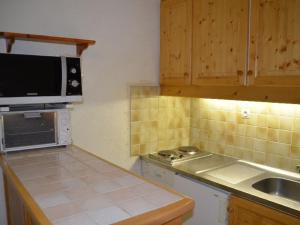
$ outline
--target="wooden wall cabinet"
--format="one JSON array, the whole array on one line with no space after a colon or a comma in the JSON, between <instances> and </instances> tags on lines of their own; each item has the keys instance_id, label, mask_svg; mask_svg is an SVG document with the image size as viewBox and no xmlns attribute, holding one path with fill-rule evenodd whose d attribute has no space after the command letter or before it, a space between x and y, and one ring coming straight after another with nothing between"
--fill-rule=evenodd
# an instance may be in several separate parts
<instances>
[{"instance_id":1,"label":"wooden wall cabinet","mask_svg":"<svg viewBox=\"0 0 300 225\"><path fill-rule=\"evenodd\" d=\"M300 0L274 0L270 1L260 0L252 0L252 5L250 25L251 30L249 48L250 46L249 67L250 75L248 78L249 85L264 86L300 86Z\"/></svg>"},{"instance_id":2,"label":"wooden wall cabinet","mask_svg":"<svg viewBox=\"0 0 300 225\"><path fill-rule=\"evenodd\" d=\"M264 206L244 199L238 197L232 196L229 202L229 225L300 225L300 219L299 219Z\"/></svg>"},{"instance_id":3,"label":"wooden wall cabinet","mask_svg":"<svg viewBox=\"0 0 300 225\"><path fill-rule=\"evenodd\" d=\"M247 46L248 16L248 0L193 0L193 37L192 60L192 84L197 85L241 85L245 84L245 80L247 56Z\"/></svg>"},{"instance_id":4,"label":"wooden wall cabinet","mask_svg":"<svg viewBox=\"0 0 300 225\"><path fill-rule=\"evenodd\" d=\"M284 94L287 87L300 88L300 0L274 0L270 1L260 0L162 0L161 7L161 78L162 94L169 94L183 96L192 96L196 92L200 98L203 92L205 97L210 97L209 91L215 86L214 91L218 92L220 87L232 87L232 91L226 88L226 93L233 98L240 95L236 92L248 92L244 95L245 100L250 92L249 87L277 88L281 89L267 89L273 97L279 90ZM271 97L264 94L255 100L267 101ZM293 96L293 102L299 102L298 96ZM195 86L203 90L197 92ZM177 86L177 90L168 88Z\"/></svg>"},{"instance_id":5,"label":"wooden wall cabinet","mask_svg":"<svg viewBox=\"0 0 300 225\"><path fill-rule=\"evenodd\" d=\"M192 0L162 0L161 5L161 50L160 65L161 69L160 78L160 83L163 85L179 85L179 86L191 84L191 57L192 35Z\"/></svg>"}]
</instances>

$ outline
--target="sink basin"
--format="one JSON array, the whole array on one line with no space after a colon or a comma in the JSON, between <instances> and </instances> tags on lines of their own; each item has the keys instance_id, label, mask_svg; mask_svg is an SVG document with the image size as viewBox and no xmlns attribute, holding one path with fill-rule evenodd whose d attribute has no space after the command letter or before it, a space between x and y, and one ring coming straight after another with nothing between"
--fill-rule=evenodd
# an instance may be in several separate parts
<instances>
[{"instance_id":1,"label":"sink basin","mask_svg":"<svg viewBox=\"0 0 300 225\"><path fill-rule=\"evenodd\" d=\"M274 195L286 198L292 200L300 202L300 183L294 181L281 178L268 178L257 182L252 185L253 188L262 192L272 195Z\"/></svg>"}]
</instances>

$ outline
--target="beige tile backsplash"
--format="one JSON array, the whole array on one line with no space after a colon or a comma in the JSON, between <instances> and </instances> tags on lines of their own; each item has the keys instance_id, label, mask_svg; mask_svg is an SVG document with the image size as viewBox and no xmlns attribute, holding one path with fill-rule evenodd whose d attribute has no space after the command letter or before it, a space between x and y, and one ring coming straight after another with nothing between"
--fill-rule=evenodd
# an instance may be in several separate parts
<instances>
[{"instance_id":1,"label":"beige tile backsplash","mask_svg":"<svg viewBox=\"0 0 300 225\"><path fill-rule=\"evenodd\" d=\"M288 170L295 171L295 166L300 163L300 105L269 103L237 101L191 98L171 97L159 96L159 87L131 87L131 151L132 155L145 154L162 149L168 149L177 147L181 145L194 145L204 150L220 154L231 156ZM242 113L245 110L250 112L249 118L243 118Z\"/></svg>"},{"instance_id":2,"label":"beige tile backsplash","mask_svg":"<svg viewBox=\"0 0 300 225\"><path fill-rule=\"evenodd\" d=\"M272 166L293 171L295 171L295 166L300 163L300 105L284 104L253 102L222 100L201 99L191 99L191 133L190 144L197 146L201 149L217 153L231 156ZM249 110L250 114L249 118L242 118L242 110Z\"/></svg>"},{"instance_id":3,"label":"beige tile backsplash","mask_svg":"<svg viewBox=\"0 0 300 225\"><path fill-rule=\"evenodd\" d=\"M184 145L189 145L190 127L190 108L191 98L169 97L159 97L159 87L131 87L131 154L136 155L145 154L156 151L160 149L169 149Z\"/></svg>"}]
</instances>

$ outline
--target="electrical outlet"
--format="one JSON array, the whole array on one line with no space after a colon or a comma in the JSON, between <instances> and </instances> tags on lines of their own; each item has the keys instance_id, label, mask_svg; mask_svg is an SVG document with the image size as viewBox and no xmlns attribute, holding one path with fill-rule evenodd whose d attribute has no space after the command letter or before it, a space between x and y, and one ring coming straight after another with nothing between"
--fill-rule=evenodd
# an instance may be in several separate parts
<instances>
[{"instance_id":1,"label":"electrical outlet","mask_svg":"<svg viewBox=\"0 0 300 225\"><path fill-rule=\"evenodd\" d=\"M243 109L241 110L242 118L247 119L251 118L250 117L250 112L251 114L250 109Z\"/></svg>"}]
</instances>

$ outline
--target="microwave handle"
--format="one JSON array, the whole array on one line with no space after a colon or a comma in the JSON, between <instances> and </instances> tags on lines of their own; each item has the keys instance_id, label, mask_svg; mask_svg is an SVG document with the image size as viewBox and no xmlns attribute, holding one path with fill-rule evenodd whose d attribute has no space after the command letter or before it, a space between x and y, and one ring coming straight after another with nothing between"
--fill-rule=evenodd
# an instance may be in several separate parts
<instances>
[{"instance_id":1,"label":"microwave handle","mask_svg":"<svg viewBox=\"0 0 300 225\"><path fill-rule=\"evenodd\" d=\"M67 90L66 91L67 87L67 62L66 57L62 56L61 59L62 74L61 78L62 78L61 86L62 84L61 89L61 96L66 96L67 92L66 94Z\"/></svg>"},{"instance_id":2,"label":"microwave handle","mask_svg":"<svg viewBox=\"0 0 300 225\"><path fill-rule=\"evenodd\" d=\"M0 151L4 151L5 147L4 131L4 126L3 115L0 115L0 136L1 140L0 147Z\"/></svg>"}]
</instances>

